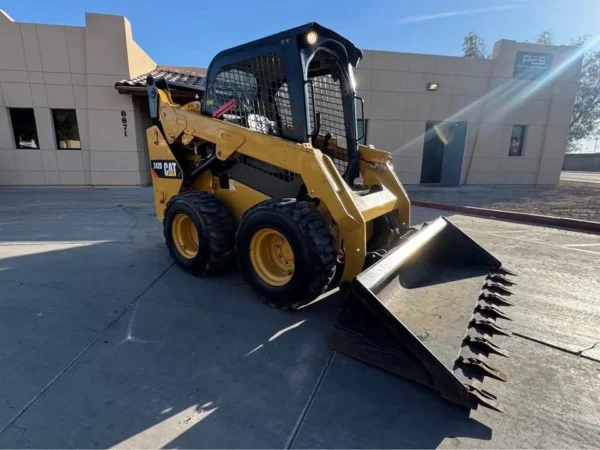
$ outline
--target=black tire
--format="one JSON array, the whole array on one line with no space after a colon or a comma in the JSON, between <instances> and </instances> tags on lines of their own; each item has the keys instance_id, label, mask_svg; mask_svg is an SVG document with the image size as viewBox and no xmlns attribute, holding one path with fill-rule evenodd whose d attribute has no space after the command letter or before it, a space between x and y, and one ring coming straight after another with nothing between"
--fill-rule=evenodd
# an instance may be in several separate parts
<instances>
[{"instance_id":1,"label":"black tire","mask_svg":"<svg viewBox=\"0 0 600 450\"><path fill-rule=\"evenodd\" d=\"M196 274L213 274L218 273L231 266L235 254L234 247L236 223L233 217L225 205L211 193L201 192L184 192L173 197L167 205L163 223L165 241L171 255L181 267ZM173 218L182 213L188 216L196 227L199 241L199 249L195 257L187 258L179 253L173 239L172 232Z\"/></svg>"},{"instance_id":2,"label":"black tire","mask_svg":"<svg viewBox=\"0 0 600 450\"><path fill-rule=\"evenodd\" d=\"M326 223L317 211L304 202L298 202L294 199L276 199L264 201L247 211L238 227L236 247L238 263L243 279L260 293L268 304L275 307L286 309L297 307L313 300L324 291L332 277L336 260L336 252L333 238ZM255 271L250 258L250 243L255 233L264 228L275 229L287 239L294 254L294 270L290 280L282 286L273 286L266 283Z\"/></svg>"}]
</instances>

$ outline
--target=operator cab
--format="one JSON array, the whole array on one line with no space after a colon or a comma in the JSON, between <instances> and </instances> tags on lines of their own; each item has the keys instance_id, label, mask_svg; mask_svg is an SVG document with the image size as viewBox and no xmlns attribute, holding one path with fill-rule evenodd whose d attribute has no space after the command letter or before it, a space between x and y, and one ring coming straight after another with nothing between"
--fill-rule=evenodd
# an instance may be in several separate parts
<instances>
[{"instance_id":1,"label":"operator cab","mask_svg":"<svg viewBox=\"0 0 600 450\"><path fill-rule=\"evenodd\" d=\"M363 136L357 136L357 120L355 100L363 101L356 96L353 69L362 57L362 52L349 41L338 34L314 22L221 52L213 59L208 70L202 114L221 117L225 121L237 124L258 132L280 137L297 142L309 142L329 156L349 185L358 175L358 142Z\"/></svg>"}]
</instances>

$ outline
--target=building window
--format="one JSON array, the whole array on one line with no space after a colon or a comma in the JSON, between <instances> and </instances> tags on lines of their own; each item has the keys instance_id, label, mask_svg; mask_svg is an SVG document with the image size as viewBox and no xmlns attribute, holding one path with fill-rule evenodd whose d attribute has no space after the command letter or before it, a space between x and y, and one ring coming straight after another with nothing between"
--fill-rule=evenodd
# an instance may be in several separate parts
<instances>
[{"instance_id":1,"label":"building window","mask_svg":"<svg viewBox=\"0 0 600 450\"><path fill-rule=\"evenodd\" d=\"M10 117L16 148L21 149L39 149L39 141L33 108L10 108Z\"/></svg>"},{"instance_id":2,"label":"building window","mask_svg":"<svg viewBox=\"0 0 600 450\"><path fill-rule=\"evenodd\" d=\"M57 149L81 149L81 144L76 114L75 110L61 109L53 109L52 111Z\"/></svg>"},{"instance_id":3,"label":"building window","mask_svg":"<svg viewBox=\"0 0 600 450\"><path fill-rule=\"evenodd\" d=\"M366 145L367 145L367 139L368 123L368 119L357 119L357 138L362 137L363 138L358 140L359 144ZM364 131L364 136L363 134Z\"/></svg>"},{"instance_id":4,"label":"building window","mask_svg":"<svg viewBox=\"0 0 600 450\"><path fill-rule=\"evenodd\" d=\"M522 125L513 125L510 143L509 150L509 156L522 156L526 130L526 126Z\"/></svg>"}]
</instances>

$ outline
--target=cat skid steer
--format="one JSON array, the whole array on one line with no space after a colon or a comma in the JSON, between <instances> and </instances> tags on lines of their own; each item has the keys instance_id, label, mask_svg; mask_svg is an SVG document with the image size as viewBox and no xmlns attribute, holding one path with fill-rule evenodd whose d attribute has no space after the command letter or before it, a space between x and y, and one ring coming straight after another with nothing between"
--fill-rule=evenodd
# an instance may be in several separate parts
<instances>
[{"instance_id":1,"label":"cat skid steer","mask_svg":"<svg viewBox=\"0 0 600 450\"><path fill-rule=\"evenodd\" d=\"M220 52L210 63L203 88L147 77L151 115L154 125L147 130L156 212L163 225L167 248L182 268L201 275L226 270L236 259L241 275L269 305L290 310L311 302L325 291L340 286L346 301L329 340L333 349L431 388L444 398L467 408L487 407L498 409L495 396L481 387L484 377L506 380L506 376L487 362L490 354L508 356L494 341L498 336L511 334L498 323L509 318L503 310L510 305L510 271L443 216L417 230L410 227L410 202L393 169L390 153L364 144L357 125L363 118L364 103L356 93L353 72L363 53L344 37L315 23L309 24ZM173 101L171 91L191 91L198 99L182 106Z\"/></svg>"}]
</instances>

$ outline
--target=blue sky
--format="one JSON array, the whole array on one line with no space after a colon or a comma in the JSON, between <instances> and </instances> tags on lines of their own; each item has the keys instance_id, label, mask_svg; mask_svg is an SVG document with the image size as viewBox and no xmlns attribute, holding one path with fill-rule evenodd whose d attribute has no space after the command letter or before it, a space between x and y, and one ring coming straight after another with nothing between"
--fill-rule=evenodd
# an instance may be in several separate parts
<instances>
[{"instance_id":1,"label":"blue sky","mask_svg":"<svg viewBox=\"0 0 600 450\"><path fill-rule=\"evenodd\" d=\"M271 0L206 0L196 1L134 0L4 0L0 6L17 21L70 25L84 25L85 11L112 14L125 15L131 22L135 40L158 64L205 67L219 50L311 21L316 21L337 31L350 39L360 48L436 54L461 55L462 36L471 31L476 31L485 39L489 52L497 39L533 40L541 30L552 29L558 44L567 44L571 38L579 35L600 33L600 0L359 0L293 0L286 2ZM181 4L185 9L176 9Z\"/></svg>"}]
</instances>

